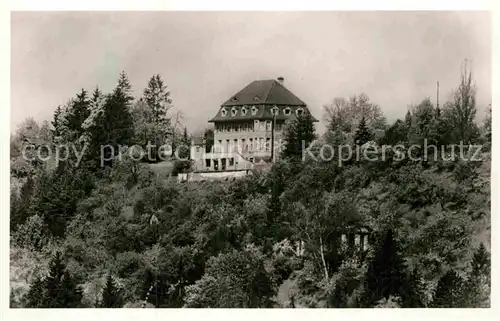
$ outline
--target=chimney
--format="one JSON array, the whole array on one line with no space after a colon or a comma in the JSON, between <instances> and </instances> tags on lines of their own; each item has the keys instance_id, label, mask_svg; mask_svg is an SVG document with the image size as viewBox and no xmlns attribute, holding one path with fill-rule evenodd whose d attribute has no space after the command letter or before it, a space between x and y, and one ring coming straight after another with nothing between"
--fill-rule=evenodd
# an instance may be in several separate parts
<instances>
[{"instance_id":1,"label":"chimney","mask_svg":"<svg viewBox=\"0 0 500 321\"><path fill-rule=\"evenodd\" d=\"M281 76L277 78L277 80L282 86L284 83L284 78Z\"/></svg>"}]
</instances>

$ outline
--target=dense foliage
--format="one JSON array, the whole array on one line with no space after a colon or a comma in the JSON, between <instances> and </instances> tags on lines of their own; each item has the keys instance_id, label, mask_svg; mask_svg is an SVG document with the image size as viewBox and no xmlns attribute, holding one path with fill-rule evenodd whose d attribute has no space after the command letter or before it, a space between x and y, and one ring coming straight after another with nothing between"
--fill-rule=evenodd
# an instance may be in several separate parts
<instances>
[{"instance_id":1,"label":"dense foliage","mask_svg":"<svg viewBox=\"0 0 500 321\"><path fill-rule=\"evenodd\" d=\"M389 150L375 161L349 159L344 162L302 159L302 141L309 143L318 137L309 114L301 116L287 126L285 151L280 160L264 171L233 182L220 181L179 184L166 173L153 172L152 165L133 154L116 155L100 166L100 144L112 146L138 144L165 134L178 144L190 142L189 134L177 132L175 116L168 114L172 101L161 78L156 75L150 81L142 97L134 100L126 74L121 73L117 87L109 94L102 94L97 88L90 97L84 90L65 106L57 109L48 134L32 121L23 125L13 142L21 146L25 137L42 139L54 145L62 142L89 143L88 150L80 164L74 156L54 166L21 163L12 172L12 180L20 183L12 188L11 209L11 307L140 307L144 302L155 307L382 307L489 307L490 275L489 230L490 222L489 151L484 148L481 161L453 160L450 155L459 155L459 150L437 149L432 154L440 157L425 160L398 159L397 152ZM441 146L466 139L474 143L485 143L491 140L490 124L480 128L471 122L475 99L463 92L440 112L427 99L409 112L405 118L387 126L379 108L363 94L342 102L329 114L331 121L324 140L353 144L348 137L356 137L364 143L361 149L385 144L420 145L427 139ZM466 74L457 92L472 91ZM176 162L173 173L188 170L188 163ZM369 242L362 246L357 237L362 230ZM381 128L387 129L382 137L371 134ZM456 132L457 125L466 129L466 137ZM13 164L17 164L19 154L12 154ZM461 110L466 110L469 116L460 118ZM213 132L207 132L205 138L213 140ZM455 127L444 126L448 123L451 116Z\"/></svg>"}]
</instances>

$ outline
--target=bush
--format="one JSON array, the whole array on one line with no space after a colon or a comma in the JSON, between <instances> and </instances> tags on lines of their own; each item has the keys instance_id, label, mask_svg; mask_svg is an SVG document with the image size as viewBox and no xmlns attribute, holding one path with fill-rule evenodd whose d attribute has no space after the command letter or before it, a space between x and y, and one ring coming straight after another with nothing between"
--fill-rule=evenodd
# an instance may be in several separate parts
<instances>
[{"instance_id":1,"label":"bush","mask_svg":"<svg viewBox=\"0 0 500 321\"><path fill-rule=\"evenodd\" d=\"M290 258L286 257L282 255L279 255L274 257L274 258L272 262L273 273L272 271L274 283L279 286L281 284L287 279L288 279L292 272L292 267Z\"/></svg>"},{"instance_id":2,"label":"bush","mask_svg":"<svg viewBox=\"0 0 500 321\"><path fill-rule=\"evenodd\" d=\"M13 238L16 245L24 248L31 249L38 251L47 243L47 237L44 232L44 220L39 216L35 214L35 215L29 217L24 224L20 225L17 230L13 234Z\"/></svg>"},{"instance_id":3,"label":"bush","mask_svg":"<svg viewBox=\"0 0 500 321\"><path fill-rule=\"evenodd\" d=\"M401 308L400 298L398 297L396 297L390 296L388 299L384 298L379 301L375 307L376 308Z\"/></svg>"},{"instance_id":4,"label":"bush","mask_svg":"<svg viewBox=\"0 0 500 321\"><path fill-rule=\"evenodd\" d=\"M221 254L208 260L205 275L193 285L187 287L186 291L185 306L190 308L199 307L224 308L260 308L271 307L272 303L271 299L275 294L273 289L271 280L263 265L263 257L259 250L251 246L246 248L244 252L233 251L226 254Z\"/></svg>"}]
</instances>

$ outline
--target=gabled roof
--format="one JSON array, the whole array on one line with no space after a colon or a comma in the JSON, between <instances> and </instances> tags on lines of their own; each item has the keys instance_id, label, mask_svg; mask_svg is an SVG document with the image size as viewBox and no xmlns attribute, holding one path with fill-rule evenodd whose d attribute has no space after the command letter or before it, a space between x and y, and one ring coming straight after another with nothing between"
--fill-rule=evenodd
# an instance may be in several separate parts
<instances>
[{"instance_id":1,"label":"gabled roof","mask_svg":"<svg viewBox=\"0 0 500 321\"><path fill-rule=\"evenodd\" d=\"M278 105L301 106L306 106L306 104L276 80L273 79L269 80L260 80L254 81L245 87L222 104L222 106L233 106L250 105L263 104Z\"/></svg>"},{"instance_id":2,"label":"gabled roof","mask_svg":"<svg viewBox=\"0 0 500 321\"><path fill-rule=\"evenodd\" d=\"M286 120L294 117L298 109L302 109L306 113L310 113L305 103L286 88L278 81L273 79L269 80L260 80L254 81L245 87L225 102L224 102L214 118L209 120L209 122L222 121L234 121L243 120L262 119L273 120L272 108L278 108L279 110L275 120ZM290 109L290 113L285 115L283 109ZM252 113L252 108L257 108L256 114ZM242 112L244 107L247 113ZM314 121L318 121L313 117ZM236 112L233 114L233 110Z\"/></svg>"}]
</instances>

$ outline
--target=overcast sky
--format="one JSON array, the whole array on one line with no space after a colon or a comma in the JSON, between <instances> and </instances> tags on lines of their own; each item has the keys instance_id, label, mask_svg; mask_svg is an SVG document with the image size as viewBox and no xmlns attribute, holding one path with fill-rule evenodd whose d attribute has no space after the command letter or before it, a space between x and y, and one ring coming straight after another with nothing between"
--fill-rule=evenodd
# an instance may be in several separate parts
<instances>
[{"instance_id":1,"label":"overcast sky","mask_svg":"<svg viewBox=\"0 0 500 321\"><path fill-rule=\"evenodd\" d=\"M109 91L115 86L118 73L123 70L128 73L136 96L140 96L150 76L159 72L170 90L175 107L185 113L188 130L193 131L205 126L224 101L253 80L285 77L285 86L307 103L315 117L321 119L323 115L322 105L335 98L364 92L381 107L388 119L403 118L409 104L418 102L428 96L435 102L436 81L440 81L440 102L444 102L452 88L458 84L461 62L466 58L471 60L478 91L478 108L484 109L491 99L491 21L489 13L417 12L299 12L277 13L245 12L235 13L207 12L79 13L20 12L12 14L11 45L11 120L13 129L29 115L38 120L51 119L54 110L83 88L91 91L97 84L104 91Z\"/></svg>"}]
</instances>

